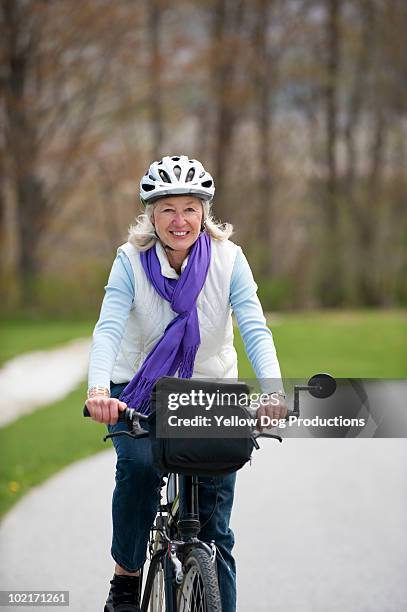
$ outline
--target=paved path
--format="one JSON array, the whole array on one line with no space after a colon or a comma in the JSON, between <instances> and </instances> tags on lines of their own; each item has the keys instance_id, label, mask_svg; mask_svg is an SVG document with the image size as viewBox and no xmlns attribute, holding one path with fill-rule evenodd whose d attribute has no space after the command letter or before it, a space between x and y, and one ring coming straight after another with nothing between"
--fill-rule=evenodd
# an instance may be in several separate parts
<instances>
[{"instance_id":1,"label":"paved path","mask_svg":"<svg viewBox=\"0 0 407 612\"><path fill-rule=\"evenodd\" d=\"M407 482L405 476L407 461L407 446L404 439L287 439L282 446L270 440L262 441L262 451L255 453L252 467L246 467L239 475L232 523L237 537L236 554L239 571L239 612L401 612L407 609L407 583L405 579L407 563ZM114 452L109 450L87 460L74 464L31 492L0 523L0 589L69 590L72 612L98 612L102 610L113 565L109 553L111 532L110 503L114 477ZM7 401L0 405L0 424L65 395L85 377L90 340L83 340L55 350L23 356L7 364L0 372L0 382L8 391ZM381 395L379 405L389 400L389 390L381 385L375 395ZM44 371L60 383L44 390ZM402 390L392 396L391 405L406 394ZM405 410L403 405L399 407L399 422L405 422ZM32 395L27 399L25 387L30 384Z\"/></svg>"},{"instance_id":2,"label":"paved path","mask_svg":"<svg viewBox=\"0 0 407 612\"><path fill-rule=\"evenodd\" d=\"M0 386L4 391L0 398L0 427L15 419L40 407L58 400L73 390L86 377L91 339L78 339L51 350L30 352L19 356L7 362L0 370ZM45 384L47 380L53 380L52 385Z\"/></svg>"},{"instance_id":3,"label":"paved path","mask_svg":"<svg viewBox=\"0 0 407 612\"><path fill-rule=\"evenodd\" d=\"M239 571L239 612L401 612L407 608L407 583L405 579L407 562L407 487L405 473L407 450L405 440L377 439L352 440L348 439L290 439L280 445L270 440L262 441L262 452L256 452L252 466L244 469L239 475L233 518L233 526L237 537L236 554ZM2 589L62 589L70 591L71 609L75 612L98 612L102 611L112 567L109 551L111 530L110 523L110 501L114 475L114 453L110 450L99 455L71 466L25 497L4 520L0 528L0 583Z\"/></svg>"}]
</instances>

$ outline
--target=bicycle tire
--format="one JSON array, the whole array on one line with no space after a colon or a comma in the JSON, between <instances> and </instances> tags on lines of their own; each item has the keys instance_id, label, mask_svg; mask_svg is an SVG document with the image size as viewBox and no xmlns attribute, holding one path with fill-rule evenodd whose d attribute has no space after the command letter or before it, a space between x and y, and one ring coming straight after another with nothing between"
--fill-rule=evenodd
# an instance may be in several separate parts
<instances>
[{"instance_id":1,"label":"bicycle tire","mask_svg":"<svg viewBox=\"0 0 407 612\"><path fill-rule=\"evenodd\" d=\"M142 604L141 608L142 612L166 612L167 608L167 595L165 577L165 559L163 555L157 554L152 557L143 594Z\"/></svg>"},{"instance_id":2,"label":"bicycle tire","mask_svg":"<svg viewBox=\"0 0 407 612\"><path fill-rule=\"evenodd\" d=\"M216 565L211 561L210 557L206 551L200 548L195 548L188 554L183 565L184 577L177 594L178 608L178 612L221 612L221 602L216 569Z\"/></svg>"}]
</instances>

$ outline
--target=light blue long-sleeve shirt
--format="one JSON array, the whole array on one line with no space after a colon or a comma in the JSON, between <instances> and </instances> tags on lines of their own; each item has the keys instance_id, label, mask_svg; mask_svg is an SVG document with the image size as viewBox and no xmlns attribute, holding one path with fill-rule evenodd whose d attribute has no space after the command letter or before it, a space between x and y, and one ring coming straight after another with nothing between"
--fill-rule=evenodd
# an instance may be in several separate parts
<instances>
[{"instance_id":1,"label":"light blue long-sleeve shirt","mask_svg":"<svg viewBox=\"0 0 407 612\"><path fill-rule=\"evenodd\" d=\"M257 296L257 288L248 261L239 248L232 272L230 290L230 300L247 353L257 378L260 382L262 391L270 393L282 389L280 370L272 335L266 324L261 305ZM136 293L135 280L130 261L125 253L120 251L114 261L106 287L99 319L94 329L92 349L90 359L88 382L89 388L98 385L109 388L111 375L124 331Z\"/></svg>"}]
</instances>

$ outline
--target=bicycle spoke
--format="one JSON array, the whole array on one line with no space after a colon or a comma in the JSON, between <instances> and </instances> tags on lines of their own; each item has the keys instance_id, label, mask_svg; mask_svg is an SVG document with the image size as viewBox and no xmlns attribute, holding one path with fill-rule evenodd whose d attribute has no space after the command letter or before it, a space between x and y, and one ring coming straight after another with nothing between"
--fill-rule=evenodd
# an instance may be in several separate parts
<instances>
[{"instance_id":1,"label":"bicycle spoke","mask_svg":"<svg viewBox=\"0 0 407 612\"><path fill-rule=\"evenodd\" d=\"M148 602L148 612L161 612L165 610L166 606L165 580L164 573L164 568L161 562L156 566L152 585Z\"/></svg>"},{"instance_id":2,"label":"bicycle spoke","mask_svg":"<svg viewBox=\"0 0 407 612\"><path fill-rule=\"evenodd\" d=\"M202 584L199 576L196 575L194 580L193 593L193 611L200 612L204 611L204 594L202 588Z\"/></svg>"},{"instance_id":3,"label":"bicycle spoke","mask_svg":"<svg viewBox=\"0 0 407 612\"><path fill-rule=\"evenodd\" d=\"M206 601L206 594L201 575L199 573L195 568L191 568L188 573L185 584L185 591L181 591L180 595L182 604L181 609L185 612L206 612L207 608Z\"/></svg>"}]
</instances>

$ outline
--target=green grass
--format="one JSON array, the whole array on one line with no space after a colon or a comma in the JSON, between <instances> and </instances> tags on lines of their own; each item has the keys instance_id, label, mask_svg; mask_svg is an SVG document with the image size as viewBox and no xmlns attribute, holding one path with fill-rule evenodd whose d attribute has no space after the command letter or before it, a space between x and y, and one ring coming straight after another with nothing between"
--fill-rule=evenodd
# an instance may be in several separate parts
<instances>
[{"instance_id":1,"label":"green grass","mask_svg":"<svg viewBox=\"0 0 407 612\"><path fill-rule=\"evenodd\" d=\"M283 375L288 378L305 377L317 372L328 372L337 377L386 378L407 378L407 311L358 311L330 312L323 311L310 313L275 315L269 322L272 330ZM236 334L236 344L240 360L240 374L244 377L254 377L253 372L247 361L241 359L244 350L241 338Z\"/></svg>"},{"instance_id":2,"label":"green grass","mask_svg":"<svg viewBox=\"0 0 407 612\"><path fill-rule=\"evenodd\" d=\"M0 429L1 460L0 465L0 515L4 513L32 487L43 482L53 474L74 461L81 459L108 448L108 444L101 441L106 431L105 426L82 417L82 409L87 387L83 384L62 400L39 410Z\"/></svg>"},{"instance_id":3,"label":"green grass","mask_svg":"<svg viewBox=\"0 0 407 612\"><path fill-rule=\"evenodd\" d=\"M0 320L0 364L24 352L51 348L75 338L90 336L96 321L58 321L35 320Z\"/></svg>"},{"instance_id":4,"label":"green grass","mask_svg":"<svg viewBox=\"0 0 407 612\"><path fill-rule=\"evenodd\" d=\"M284 377L303 378L319 371L327 371L338 377L407 377L407 320L406 311L360 311L354 312L330 312L275 315L271 325ZM0 515L5 512L32 487L37 485L68 464L107 448L102 440L105 430L104 426L82 418L81 414L85 393L85 383L66 398L20 419L5 427L0 429ZM94 323L37 323L29 322L10 325L7 332L9 347L2 347L2 355L11 355L30 349L44 348L68 340L76 335L81 336L89 335ZM239 358L240 374L244 379L253 377L240 336L236 333L236 346Z\"/></svg>"}]
</instances>

